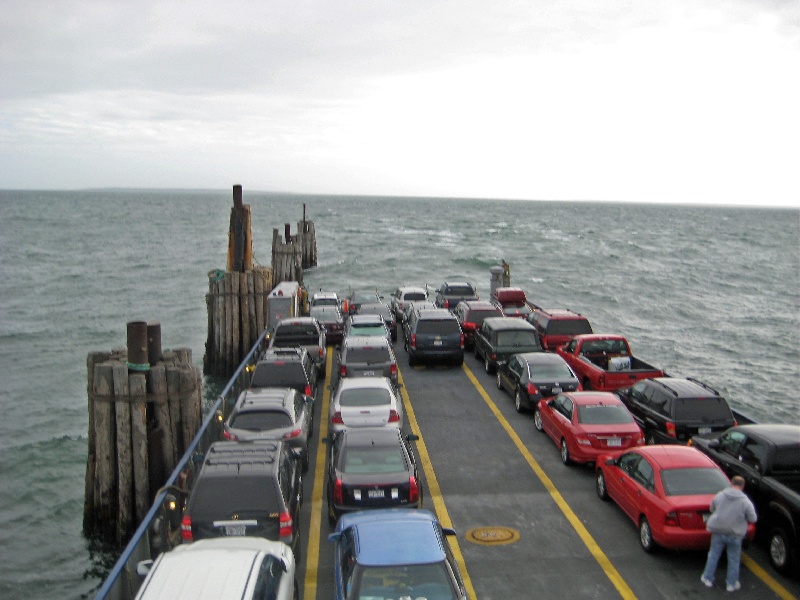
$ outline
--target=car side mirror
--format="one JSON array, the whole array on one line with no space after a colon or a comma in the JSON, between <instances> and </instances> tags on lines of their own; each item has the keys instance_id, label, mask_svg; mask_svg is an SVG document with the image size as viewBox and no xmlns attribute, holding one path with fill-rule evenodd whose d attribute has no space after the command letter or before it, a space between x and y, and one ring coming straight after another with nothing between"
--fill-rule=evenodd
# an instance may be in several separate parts
<instances>
[{"instance_id":1,"label":"car side mirror","mask_svg":"<svg viewBox=\"0 0 800 600\"><path fill-rule=\"evenodd\" d=\"M420 439L418 435L414 434L408 434L406 437L408 441L416 441Z\"/></svg>"},{"instance_id":2,"label":"car side mirror","mask_svg":"<svg viewBox=\"0 0 800 600\"><path fill-rule=\"evenodd\" d=\"M708 447L712 449L717 449L720 447L720 443L718 439L716 439L708 442Z\"/></svg>"},{"instance_id":3,"label":"car side mirror","mask_svg":"<svg viewBox=\"0 0 800 600\"><path fill-rule=\"evenodd\" d=\"M331 436L327 436L321 440L325 445L330 444L333 442L333 438Z\"/></svg>"},{"instance_id":4,"label":"car side mirror","mask_svg":"<svg viewBox=\"0 0 800 600\"><path fill-rule=\"evenodd\" d=\"M457 535L456 531L452 528L446 528L442 527L442 533L447 536L455 536Z\"/></svg>"},{"instance_id":5,"label":"car side mirror","mask_svg":"<svg viewBox=\"0 0 800 600\"><path fill-rule=\"evenodd\" d=\"M616 460L614 458L610 458L605 461L605 464L609 466L613 466L616 464Z\"/></svg>"},{"instance_id":6,"label":"car side mirror","mask_svg":"<svg viewBox=\"0 0 800 600\"><path fill-rule=\"evenodd\" d=\"M146 560L138 561L136 569L137 574L143 577L148 574L154 562L151 558Z\"/></svg>"}]
</instances>

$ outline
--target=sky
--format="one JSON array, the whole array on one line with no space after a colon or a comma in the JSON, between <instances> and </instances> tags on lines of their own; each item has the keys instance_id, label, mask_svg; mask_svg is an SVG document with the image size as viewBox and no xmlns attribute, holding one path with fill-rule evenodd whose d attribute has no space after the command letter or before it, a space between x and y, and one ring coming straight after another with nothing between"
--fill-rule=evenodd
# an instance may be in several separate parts
<instances>
[{"instance_id":1,"label":"sky","mask_svg":"<svg viewBox=\"0 0 800 600\"><path fill-rule=\"evenodd\" d=\"M800 0L461 0L211 1L3 0L0 16L0 189L169 188L228 189L240 183L246 191L555 200L587 200L800 206Z\"/></svg>"}]
</instances>

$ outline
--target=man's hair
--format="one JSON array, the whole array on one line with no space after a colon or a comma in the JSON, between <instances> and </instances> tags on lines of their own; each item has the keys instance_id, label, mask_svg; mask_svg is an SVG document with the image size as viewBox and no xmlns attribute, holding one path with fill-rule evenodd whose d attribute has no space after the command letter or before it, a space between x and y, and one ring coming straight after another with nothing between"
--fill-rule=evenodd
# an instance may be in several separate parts
<instances>
[{"instance_id":1,"label":"man's hair","mask_svg":"<svg viewBox=\"0 0 800 600\"><path fill-rule=\"evenodd\" d=\"M731 485L740 488L744 488L745 484L745 479L741 476L737 475L731 478Z\"/></svg>"}]
</instances>

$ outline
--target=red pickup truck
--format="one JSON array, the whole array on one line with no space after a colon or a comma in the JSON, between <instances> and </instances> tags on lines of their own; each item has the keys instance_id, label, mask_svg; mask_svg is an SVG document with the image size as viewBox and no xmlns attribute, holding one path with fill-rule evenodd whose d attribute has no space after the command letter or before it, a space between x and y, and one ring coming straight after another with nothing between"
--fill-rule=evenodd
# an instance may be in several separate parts
<instances>
[{"instance_id":1,"label":"red pickup truck","mask_svg":"<svg viewBox=\"0 0 800 600\"><path fill-rule=\"evenodd\" d=\"M665 372L633 356L627 341L623 336L608 334L584 334L576 336L567 344L556 349L557 353L563 357L577 375L584 389L591 390L613 391L617 389L630 386L640 379L666 376Z\"/></svg>"},{"instance_id":2,"label":"red pickup truck","mask_svg":"<svg viewBox=\"0 0 800 600\"><path fill-rule=\"evenodd\" d=\"M499 287L494 290L491 296L491 303L500 308L503 312L504 316L526 318L535 310L540 308L527 300L525 291L517 287Z\"/></svg>"}]
</instances>

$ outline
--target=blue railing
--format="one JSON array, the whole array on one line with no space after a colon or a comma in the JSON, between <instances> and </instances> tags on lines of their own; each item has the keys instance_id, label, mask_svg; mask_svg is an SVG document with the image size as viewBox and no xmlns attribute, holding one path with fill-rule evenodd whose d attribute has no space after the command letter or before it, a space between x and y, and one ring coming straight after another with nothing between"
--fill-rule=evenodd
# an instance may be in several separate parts
<instances>
[{"instance_id":1,"label":"blue railing","mask_svg":"<svg viewBox=\"0 0 800 600\"><path fill-rule=\"evenodd\" d=\"M137 566L140 561L151 559L180 542L180 524L174 522L174 514L180 516L179 506L188 490L186 484L191 481L196 457L202 457L213 442L221 438L222 422L241 391L247 387L250 377L248 367L254 364L266 345L266 329L239 366L210 409L199 430L164 486L157 492L153 504L97 593L96 600L131 600L136 594L144 578L137 573ZM176 502L178 508L169 505Z\"/></svg>"}]
</instances>

